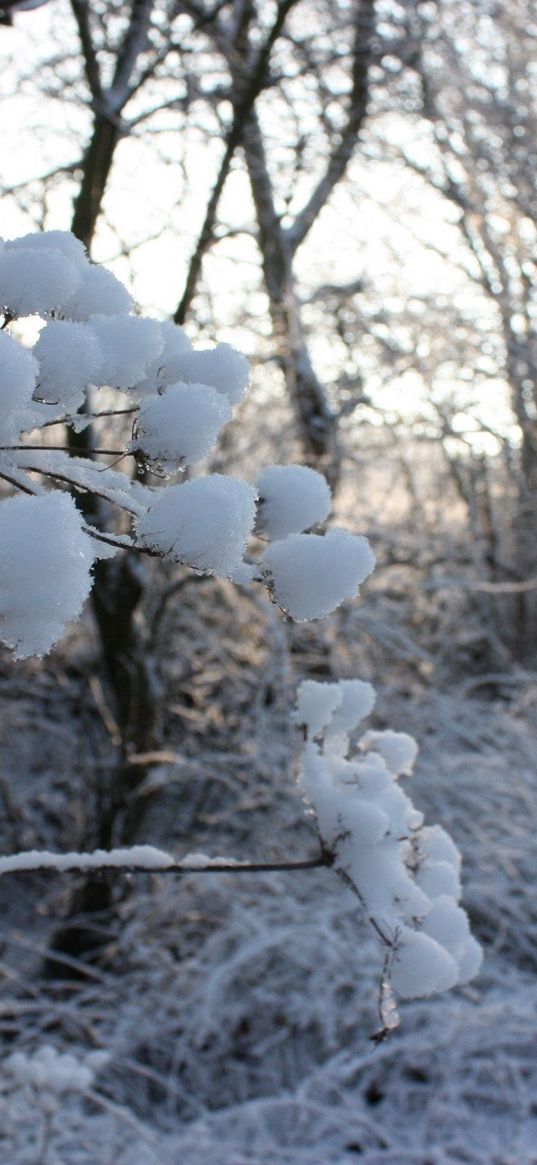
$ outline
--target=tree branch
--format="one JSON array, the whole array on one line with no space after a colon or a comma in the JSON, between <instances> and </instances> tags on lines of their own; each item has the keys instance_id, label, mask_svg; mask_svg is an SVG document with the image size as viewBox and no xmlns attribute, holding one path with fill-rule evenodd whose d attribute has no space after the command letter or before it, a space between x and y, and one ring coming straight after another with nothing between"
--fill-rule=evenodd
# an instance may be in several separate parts
<instances>
[{"instance_id":1,"label":"tree branch","mask_svg":"<svg viewBox=\"0 0 537 1165\"><path fill-rule=\"evenodd\" d=\"M123 872L130 873L172 873L186 875L196 873L247 873L282 872L314 869L332 866L333 855L323 849L316 857L297 861L269 862L244 862L219 857L210 858L203 854L191 854L178 861L166 852L149 845L136 845L112 850L96 850L91 853L71 852L63 854L34 850L22 852L12 855L0 857L0 875L11 873L25 873L47 869L60 873L65 872L95 871L99 873Z\"/></svg>"}]
</instances>

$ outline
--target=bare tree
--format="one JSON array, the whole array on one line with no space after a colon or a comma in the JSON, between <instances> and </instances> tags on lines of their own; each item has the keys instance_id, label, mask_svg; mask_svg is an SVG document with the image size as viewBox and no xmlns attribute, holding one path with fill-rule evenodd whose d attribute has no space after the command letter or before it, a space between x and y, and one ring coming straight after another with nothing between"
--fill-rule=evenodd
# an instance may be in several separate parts
<instances>
[{"instance_id":1,"label":"bare tree","mask_svg":"<svg viewBox=\"0 0 537 1165\"><path fill-rule=\"evenodd\" d=\"M488 556L492 579L514 580L511 646L524 658L532 658L537 615L536 590L530 584L537 574L537 350L535 279L536 210L535 183L537 109L530 65L535 45L534 7L530 0L518 0L507 7L462 0L448 9L437 4L418 7L412 16L413 64L419 77L423 112L432 134L430 163L407 155L406 162L426 178L456 210L459 229L467 247L467 271L495 311L501 346L499 373L507 383L517 432L516 448L509 433L502 434L514 497L511 537L504 535L502 553L497 548ZM485 354L491 341L481 334ZM500 525L497 515L490 523Z\"/></svg>"}]
</instances>

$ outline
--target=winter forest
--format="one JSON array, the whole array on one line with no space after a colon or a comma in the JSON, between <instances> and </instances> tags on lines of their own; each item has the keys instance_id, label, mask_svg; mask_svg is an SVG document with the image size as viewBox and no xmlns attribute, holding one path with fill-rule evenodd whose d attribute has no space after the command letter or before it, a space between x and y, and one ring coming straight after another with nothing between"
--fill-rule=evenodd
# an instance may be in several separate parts
<instances>
[{"instance_id":1,"label":"winter forest","mask_svg":"<svg viewBox=\"0 0 537 1165\"><path fill-rule=\"evenodd\" d=\"M0 1165L537 1165L537 909L537 419L536 250L537 6L534 0L113 0L0 0L0 337Z\"/></svg>"}]
</instances>

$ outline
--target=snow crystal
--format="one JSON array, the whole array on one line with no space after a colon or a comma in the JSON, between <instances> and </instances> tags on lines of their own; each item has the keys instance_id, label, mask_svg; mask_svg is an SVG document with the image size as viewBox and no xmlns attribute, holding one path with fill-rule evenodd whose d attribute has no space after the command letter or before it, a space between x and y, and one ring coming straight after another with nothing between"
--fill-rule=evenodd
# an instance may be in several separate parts
<instances>
[{"instance_id":1,"label":"snow crystal","mask_svg":"<svg viewBox=\"0 0 537 1165\"><path fill-rule=\"evenodd\" d=\"M258 527L272 540L284 539L290 534L304 531L323 521L328 517L331 507L331 494L325 478L318 472L308 467L298 465L268 466L255 481L260 500L258 515Z\"/></svg>"},{"instance_id":2,"label":"snow crystal","mask_svg":"<svg viewBox=\"0 0 537 1165\"><path fill-rule=\"evenodd\" d=\"M162 336L159 322L152 319L126 315L108 315L100 314L91 316L90 323L102 346L103 360L100 376L102 384L125 389L142 377L149 364L157 358L162 348Z\"/></svg>"},{"instance_id":3,"label":"snow crystal","mask_svg":"<svg viewBox=\"0 0 537 1165\"><path fill-rule=\"evenodd\" d=\"M220 430L231 417L231 406L226 398L208 385L177 384L169 387L163 395L146 398L141 405L137 421L136 435L130 447L132 451L141 450L147 458L165 470L172 470L183 465L194 464L202 459L215 444Z\"/></svg>"},{"instance_id":4,"label":"snow crystal","mask_svg":"<svg viewBox=\"0 0 537 1165\"><path fill-rule=\"evenodd\" d=\"M359 585L373 569L375 560L367 539L335 528L323 536L311 534L293 534L284 540L272 543L266 551L261 565L263 573L269 580L275 601L292 617L299 621L321 618L331 612L345 600L356 595Z\"/></svg>"},{"instance_id":5,"label":"snow crystal","mask_svg":"<svg viewBox=\"0 0 537 1165\"><path fill-rule=\"evenodd\" d=\"M414 738L407 734L390 730L380 731L368 731L360 741L360 748L365 751L373 750L379 753L384 759L390 772L395 776L408 775L412 773L418 750L418 746Z\"/></svg>"},{"instance_id":6,"label":"snow crystal","mask_svg":"<svg viewBox=\"0 0 537 1165\"><path fill-rule=\"evenodd\" d=\"M413 998L426 996L447 990L457 984L459 973L456 962L442 946L427 934L402 926L399 931L391 977L392 987L402 998Z\"/></svg>"},{"instance_id":7,"label":"snow crystal","mask_svg":"<svg viewBox=\"0 0 537 1165\"><path fill-rule=\"evenodd\" d=\"M208 384L227 397L232 405L240 401L247 389L249 380L249 364L244 356L225 342L212 349L198 350L178 354L173 361L174 380Z\"/></svg>"},{"instance_id":8,"label":"snow crystal","mask_svg":"<svg viewBox=\"0 0 537 1165\"><path fill-rule=\"evenodd\" d=\"M124 286L108 269L89 263L80 270L79 284L63 305L63 315L71 320L84 322L95 314L110 316L128 314L133 308L133 300Z\"/></svg>"},{"instance_id":9,"label":"snow crystal","mask_svg":"<svg viewBox=\"0 0 537 1165\"><path fill-rule=\"evenodd\" d=\"M62 405L65 410L76 410L83 399L83 392L89 383L98 383L103 361L103 349L95 332L89 325L63 320L52 320L42 330L32 352L39 363L39 379L35 395L39 400Z\"/></svg>"},{"instance_id":10,"label":"snow crystal","mask_svg":"<svg viewBox=\"0 0 537 1165\"><path fill-rule=\"evenodd\" d=\"M5 332L0 332L0 398L2 402L2 408L0 412L0 443L7 445L14 443L22 430L26 425L28 407L31 401L38 371L38 366L33 356Z\"/></svg>"},{"instance_id":11,"label":"snow crystal","mask_svg":"<svg viewBox=\"0 0 537 1165\"><path fill-rule=\"evenodd\" d=\"M214 474L164 489L148 511L137 519L137 534L141 544L152 548L174 561L181 562L203 572L232 578L240 565L246 543L253 529L256 497L253 487L244 482L224 475Z\"/></svg>"},{"instance_id":12,"label":"snow crystal","mask_svg":"<svg viewBox=\"0 0 537 1165\"><path fill-rule=\"evenodd\" d=\"M56 491L37 497L19 495L0 502L0 634L3 641L14 649L17 658L45 654L62 634L68 620L78 617L91 586L90 573L93 557L91 542L82 529L82 518L73 501L67 494Z\"/></svg>"},{"instance_id":13,"label":"snow crystal","mask_svg":"<svg viewBox=\"0 0 537 1165\"><path fill-rule=\"evenodd\" d=\"M45 248L41 250L32 248L10 249L6 247L0 255L0 302L12 315L23 316L34 314L48 314L55 310L61 309L74 293L81 280L79 265L59 250Z\"/></svg>"}]
</instances>

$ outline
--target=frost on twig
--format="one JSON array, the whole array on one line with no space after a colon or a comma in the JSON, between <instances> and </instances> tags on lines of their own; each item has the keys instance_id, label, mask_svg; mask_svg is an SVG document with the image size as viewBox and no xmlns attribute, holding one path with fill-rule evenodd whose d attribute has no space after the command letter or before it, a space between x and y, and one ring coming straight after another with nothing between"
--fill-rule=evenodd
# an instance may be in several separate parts
<instances>
[{"instance_id":1,"label":"frost on twig","mask_svg":"<svg viewBox=\"0 0 537 1165\"><path fill-rule=\"evenodd\" d=\"M57 491L66 488L89 495L123 512L132 524L124 546L238 582L264 581L271 598L292 618L318 619L352 596L374 565L373 554L366 539L340 529L321 535L310 531L328 517L332 499L324 477L304 466L267 466L253 485L224 474L203 475L180 484L164 480L200 462L213 448L248 387L249 362L228 344L195 351L181 327L135 314L130 295L112 273L91 263L81 243L68 232L50 231L0 243L0 309L5 316L0 338L0 479L26 498L9 497L0 504L0 636L19 658L46 653L62 636L67 621L78 617L92 584L91 571L104 546L121 550L125 527L88 530L75 504ZM132 430L111 467L73 456L73 450L36 445L36 432L66 422L78 431L101 411L103 416L132 413ZM16 328L24 316L39 316L43 325L31 351L20 344ZM132 478L133 459L161 476L161 485L143 485ZM248 561L254 532L272 541L259 564ZM95 410L95 395L111 389L121 408ZM13 536L16 522L22 527L20 541ZM57 581L51 576L56 555Z\"/></svg>"},{"instance_id":2,"label":"frost on twig","mask_svg":"<svg viewBox=\"0 0 537 1165\"><path fill-rule=\"evenodd\" d=\"M385 952L379 1003L382 1035L397 1024L394 994L404 998L428 996L468 982L478 973L482 957L481 948L470 933L467 915L459 904L461 855L447 832L439 825L429 826L400 785L399 777L410 774L417 754L417 743L406 733L366 731L354 753L350 748L350 734L372 709L376 693L370 684L353 679L330 684L305 681L300 685L295 720L306 732L300 781L303 793L316 814L322 845L333 854L335 871L357 896Z\"/></svg>"}]
</instances>

